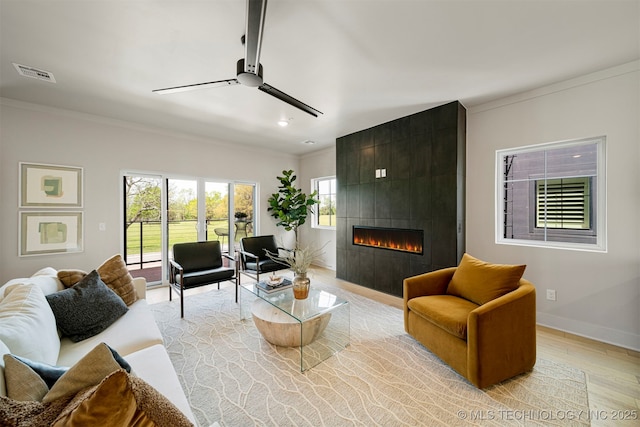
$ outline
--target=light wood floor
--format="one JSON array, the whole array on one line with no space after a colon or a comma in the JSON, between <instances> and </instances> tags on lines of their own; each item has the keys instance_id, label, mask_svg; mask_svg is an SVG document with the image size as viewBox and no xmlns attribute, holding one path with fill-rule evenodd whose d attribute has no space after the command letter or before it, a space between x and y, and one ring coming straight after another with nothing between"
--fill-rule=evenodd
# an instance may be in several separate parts
<instances>
[{"instance_id":1,"label":"light wood floor","mask_svg":"<svg viewBox=\"0 0 640 427\"><path fill-rule=\"evenodd\" d=\"M578 368L586 374L590 412L595 413L591 420L592 426L640 425L640 353L630 350L582 337L545 327L539 326L537 336L537 357ZM402 309L402 299L359 286L336 278L334 271L321 268L315 268L311 278L322 283L334 285L383 303ZM165 287L148 290L147 299L150 303L168 300L168 289ZM188 290L188 294L206 292L214 285ZM232 286L229 282L221 286ZM173 299L178 303L177 298Z\"/></svg>"}]
</instances>

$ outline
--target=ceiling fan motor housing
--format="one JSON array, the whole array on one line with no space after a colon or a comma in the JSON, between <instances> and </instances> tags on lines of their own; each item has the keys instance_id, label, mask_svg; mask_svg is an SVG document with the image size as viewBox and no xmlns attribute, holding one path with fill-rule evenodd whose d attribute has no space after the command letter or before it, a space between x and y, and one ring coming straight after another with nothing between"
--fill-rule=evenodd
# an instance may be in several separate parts
<instances>
[{"instance_id":1,"label":"ceiling fan motor housing","mask_svg":"<svg viewBox=\"0 0 640 427\"><path fill-rule=\"evenodd\" d=\"M263 84L263 68L261 64L258 64L258 70L257 74L253 72L247 71L245 69L245 59L239 59L237 62L237 80L243 85L251 87L257 87Z\"/></svg>"}]
</instances>

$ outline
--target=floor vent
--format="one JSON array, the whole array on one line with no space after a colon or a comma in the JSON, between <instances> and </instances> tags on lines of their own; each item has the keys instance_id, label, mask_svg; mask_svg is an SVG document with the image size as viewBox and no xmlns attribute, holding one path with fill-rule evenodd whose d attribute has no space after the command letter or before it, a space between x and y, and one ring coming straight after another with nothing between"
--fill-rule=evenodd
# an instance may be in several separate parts
<instances>
[{"instance_id":1,"label":"floor vent","mask_svg":"<svg viewBox=\"0 0 640 427\"><path fill-rule=\"evenodd\" d=\"M12 63L20 75L26 77L33 78L45 81L56 83L56 81L52 73L42 70L27 66L18 64L16 63Z\"/></svg>"}]
</instances>

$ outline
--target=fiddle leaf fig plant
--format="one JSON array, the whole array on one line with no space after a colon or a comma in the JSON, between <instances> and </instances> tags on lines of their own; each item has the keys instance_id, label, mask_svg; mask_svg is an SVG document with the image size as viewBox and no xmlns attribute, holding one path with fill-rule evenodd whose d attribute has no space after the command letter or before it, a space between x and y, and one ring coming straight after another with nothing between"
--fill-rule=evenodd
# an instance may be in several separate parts
<instances>
[{"instance_id":1,"label":"fiddle leaf fig plant","mask_svg":"<svg viewBox=\"0 0 640 427\"><path fill-rule=\"evenodd\" d=\"M293 170L283 170L283 176L276 177L280 182L278 193L272 194L268 200L269 206L267 210L270 212L271 216L278 220L277 226L282 226L285 230L289 231L293 230L295 235L295 249L298 249L298 227L305 224L308 214L313 212L314 205L318 204L317 195L316 191L307 196L302 190L294 186L294 183L297 178Z\"/></svg>"}]
</instances>

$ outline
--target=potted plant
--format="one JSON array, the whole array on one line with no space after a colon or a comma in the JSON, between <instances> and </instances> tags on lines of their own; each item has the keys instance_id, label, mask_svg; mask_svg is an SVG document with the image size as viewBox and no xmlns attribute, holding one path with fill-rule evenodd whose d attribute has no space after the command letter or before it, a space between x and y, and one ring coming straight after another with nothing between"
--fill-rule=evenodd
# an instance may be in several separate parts
<instances>
[{"instance_id":1,"label":"potted plant","mask_svg":"<svg viewBox=\"0 0 640 427\"><path fill-rule=\"evenodd\" d=\"M298 228L305 223L309 213L313 212L313 206L319 203L316 199L317 191L307 195L300 189L295 187L294 183L297 178L293 170L283 170L283 176L277 177L280 182L278 193L272 194L268 201L269 205L268 210L274 218L278 220L277 225L282 226L285 230L294 232L295 248L283 255L268 253L270 258L288 265L294 273L293 288L295 299L304 299L308 296L310 281L307 275L308 267L323 253L322 249L300 248L298 240Z\"/></svg>"},{"instance_id":2,"label":"potted plant","mask_svg":"<svg viewBox=\"0 0 640 427\"><path fill-rule=\"evenodd\" d=\"M237 222L238 221L246 221L247 215L248 217L247 213L240 211L236 211L238 212L235 212L234 216Z\"/></svg>"},{"instance_id":3,"label":"potted plant","mask_svg":"<svg viewBox=\"0 0 640 427\"><path fill-rule=\"evenodd\" d=\"M283 176L276 177L280 182L278 193L272 194L268 200L269 206L267 210L272 216L278 220L276 225L281 226L288 231L294 231L295 239L295 249L298 249L298 228L304 224L309 213L313 211L313 206L319 203L315 198L318 194L315 191L308 196L300 189L295 187L294 183L297 178L293 170L283 170Z\"/></svg>"}]
</instances>

